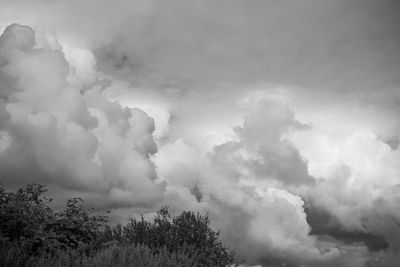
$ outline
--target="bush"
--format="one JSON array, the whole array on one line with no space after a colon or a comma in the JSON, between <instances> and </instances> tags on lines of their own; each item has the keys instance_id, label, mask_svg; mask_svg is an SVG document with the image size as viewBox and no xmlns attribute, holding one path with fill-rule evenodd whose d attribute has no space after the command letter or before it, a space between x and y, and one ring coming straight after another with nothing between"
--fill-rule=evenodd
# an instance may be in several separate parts
<instances>
[{"instance_id":1,"label":"bush","mask_svg":"<svg viewBox=\"0 0 400 267\"><path fill-rule=\"evenodd\" d=\"M44 244L47 240L47 236L51 235L49 228L52 221L54 221L54 214L52 210L48 205L50 200L40 197L40 195L46 191L42 185L36 184L30 184L24 189L20 189L16 192L7 192L2 188L0 186L0 234L3 240L17 241L24 246L31 252L36 252L39 248L44 246Z\"/></svg>"},{"instance_id":2,"label":"bush","mask_svg":"<svg viewBox=\"0 0 400 267\"><path fill-rule=\"evenodd\" d=\"M24 189L20 189L16 192L5 192L4 188L0 187L0 237L5 241L17 242L22 246L31 254L50 253L55 250L62 249L66 250L73 249L87 245L98 236L104 227L107 220L104 216L93 215L82 206L80 198L76 198L68 200L66 209L56 212L49 207L51 200L41 196L47 191L43 185L33 183L28 185Z\"/></svg>"},{"instance_id":3,"label":"bush","mask_svg":"<svg viewBox=\"0 0 400 267\"><path fill-rule=\"evenodd\" d=\"M219 238L219 233L211 230L209 216L186 211L177 216L171 217L167 207L160 208L153 221L130 219L127 225L118 224L113 227L107 225L108 220L106 216L96 215L84 208L81 199L75 198L68 200L65 209L58 211L53 211L50 206L51 200L41 196L47 191L43 185L33 183L15 192L7 192L0 185L0 266L225 266L232 265L234 261L234 253L223 245Z\"/></svg>"},{"instance_id":4,"label":"bush","mask_svg":"<svg viewBox=\"0 0 400 267\"><path fill-rule=\"evenodd\" d=\"M157 214L152 223L147 221L142 217L141 220L131 219L126 226L117 226L115 234L114 240L118 239L128 244L145 245L156 252L164 248L171 253L175 253L181 251L185 251L188 255L196 258L196 262L202 266L223 266L232 265L234 261L234 252L225 247L219 239L219 232L213 231L210 227L210 220L208 215L204 215L196 214L190 211L184 211L178 216L171 218L167 207L163 207Z\"/></svg>"}]
</instances>

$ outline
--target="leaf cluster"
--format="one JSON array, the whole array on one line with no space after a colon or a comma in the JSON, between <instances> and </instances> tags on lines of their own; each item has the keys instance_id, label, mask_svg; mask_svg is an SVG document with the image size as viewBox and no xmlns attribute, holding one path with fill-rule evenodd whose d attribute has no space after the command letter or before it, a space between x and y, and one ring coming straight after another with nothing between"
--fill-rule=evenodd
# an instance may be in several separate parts
<instances>
[{"instance_id":1,"label":"leaf cluster","mask_svg":"<svg viewBox=\"0 0 400 267\"><path fill-rule=\"evenodd\" d=\"M104 233L108 240L116 240L120 243L125 244L145 245L156 252L165 249L170 252L175 252L184 251L191 257L195 257L197 262L201 266L223 266L232 265L234 261L234 252L223 245L219 238L219 232L214 231L210 226L210 219L208 214L204 215L190 211L183 211L180 215L172 217L169 212L167 207L163 207L158 211L156 216L152 222L145 220L142 216L140 220L135 219L131 219L126 226L119 225L113 228L108 228Z\"/></svg>"},{"instance_id":2,"label":"leaf cluster","mask_svg":"<svg viewBox=\"0 0 400 267\"><path fill-rule=\"evenodd\" d=\"M204 215L190 211L183 211L179 216L171 216L167 207L162 207L152 221L145 220L143 216L139 219L130 219L126 225L108 226L108 217L95 214L83 206L81 198L73 198L68 200L64 209L56 211L52 209L50 205L52 200L42 196L47 191L44 185L33 183L14 192L7 192L0 184L0 244L8 254L10 259L15 253L25 255L22 262L35 264L39 262L53 262L62 255L66 262L70 262L74 266L78 266L78 261L94 262L96 257L103 257L104 261L109 261L111 266L136 266L128 264L135 262L137 253L142 253L141 263L147 262L144 258L151 257L150 262L185 262L184 266L229 266L234 264L234 252L223 245L219 238L219 232L214 231L210 226L210 219L208 214ZM165 266L163 265L152 265L147 266Z\"/></svg>"},{"instance_id":3,"label":"leaf cluster","mask_svg":"<svg viewBox=\"0 0 400 267\"><path fill-rule=\"evenodd\" d=\"M55 211L49 206L52 200L41 196L47 191L44 185L34 183L14 192L6 192L3 187L0 187L0 239L4 241L16 242L25 248L32 254L49 253L61 249L65 250L78 248L88 244L97 237L104 228L108 218L104 216L95 215L83 207L82 200L78 198L74 198L67 201L65 210Z\"/></svg>"}]
</instances>

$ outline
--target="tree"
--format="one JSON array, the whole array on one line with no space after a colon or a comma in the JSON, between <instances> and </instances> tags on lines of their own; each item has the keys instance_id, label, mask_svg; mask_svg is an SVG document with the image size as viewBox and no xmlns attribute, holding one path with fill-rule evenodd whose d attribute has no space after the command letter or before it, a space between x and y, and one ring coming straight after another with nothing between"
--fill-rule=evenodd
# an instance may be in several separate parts
<instances>
[{"instance_id":1,"label":"tree","mask_svg":"<svg viewBox=\"0 0 400 267\"><path fill-rule=\"evenodd\" d=\"M129 223L123 229L126 242L132 242L137 245L145 245L157 252L165 248L170 252L184 251L191 257L195 256L198 263L203 266L223 266L232 265L234 261L234 252L225 247L219 239L219 233L211 229L209 216L198 213L197 214L191 211L183 211L180 215L171 218L167 207L163 207L158 212L152 223L146 221L143 217L139 220L131 219Z\"/></svg>"},{"instance_id":2,"label":"tree","mask_svg":"<svg viewBox=\"0 0 400 267\"><path fill-rule=\"evenodd\" d=\"M54 219L54 215L52 210L49 206L51 200L40 196L47 191L43 185L34 183L26 186L26 188L17 190L17 192L7 192L0 186L0 234L4 240L17 241L22 244L30 251L35 252L42 246L49 232L49 226Z\"/></svg>"},{"instance_id":3,"label":"tree","mask_svg":"<svg viewBox=\"0 0 400 267\"><path fill-rule=\"evenodd\" d=\"M51 252L60 249L75 249L82 245L87 245L97 237L104 228L107 221L106 216L94 215L83 207L79 198L74 198L67 201L66 209L57 212L53 211L49 205L52 200L41 196L47 191L44 185L34 183L14 192L7 192L0 185L0 235L4 241L17 242L31 253L36 254L44 252Z\"/></svg>"},{"instance_id":4,"label":"tree","mask_svg":"<svg viewBox=\"0 0 400 267\"><path fill-rule=\"evenodd\" d=\"M55 259L60 252L68 255L82 257L92 256L104 250L116 248L123 253L133 247L138 247L147 250L155 257L163 257L167 255L175 255L177 263L179 258L189 259L198 266L225 266L232 265L234 261L234 252L224 246L219 238L219 232L214 231L210 226L210 219L208 214L204 215L190 211L183 211L179 216L171 216L167 207L162 207L157 213L153 221L147 221L143 217L139 220L131 219L125 226L118 224L113 227L107 225L108 220L107 216L95 215L89 210L85 209L80 198L73 198L67 201L65 210L55 211L50 207L51 200L42 196L47 191L44 185L34 183L14 192L6 192L0 184L0 245L12 249L16 247L29 258L30 256L39 258L44 255L50 255Z\"/></svg>"}]
</instances>

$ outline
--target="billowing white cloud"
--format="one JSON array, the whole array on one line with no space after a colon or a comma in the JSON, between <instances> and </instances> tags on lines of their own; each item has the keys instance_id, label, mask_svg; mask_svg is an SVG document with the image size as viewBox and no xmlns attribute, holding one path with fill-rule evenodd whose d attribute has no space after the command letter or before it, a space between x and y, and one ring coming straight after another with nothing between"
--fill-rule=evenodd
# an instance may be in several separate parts
<instances>
[{"instance_id":1,"label":"billowing white cloud","mask_svg":"<svg viewBox=\"0 0 400 267\"><path fill-rule=\"evenodd\" d=\"M286 132L303 126L294 119L294 114L285 103L272 99L264 99L254 104L249 114L245 117L243 125L235 129L239 139L216 146L212 153L208 155L208 163L201 174L200 189L210 206L224 237L239 251L245 262L254 264L259 263L269 264L281 262L298 263L311 263L327 261L338 256L338 251L334 249L323 254L316 246L314 237L309 236L310 230L303 207L304 203L302 199L286 190L284 186L313 184L313 178L307 175L306 164L295 149L286 141L281 139Z\"/></svg>"},{"instance_id":2,"label":"billowing white cloud","mask_svg":"<svg viewBox=\"0 0 400 267\"><path fill-rule=\"evenodd\" d=\"M340 231L345 236L355 232L364 237L358 241L365 240L366 244L375 249L387 249L387 253L372 257L368 266L396 266L390 263L394 251L398 250L400 238L399 233L399 225L400 219L396 210L399 204L399 190L400 158L399 149L394 149L371 132L364 132L330 135L316 129L306 133L298 133L292 136L292 140L300 150L305 158L309 160L309 171L318 181L315 187L309 188L300 193L312 204L313 208L324 210L332 218L319 223L323 227L327 227L327 233L332 232L332 228L339 230L333 234L340 236Z\"/></svg>"},{"instance_id":3,"label":"billowing white cloud","mask_svg":"<svg viewBox=\"0 0 400 267\"><path fill-rule=\"evenodd\" d=\"M3 184L14 187L33 181L45 182L61 197L82 196L89 205L102 209L111 209L116 218L123 219L136 212L150 213L163 204L170 205L172 210L191 209L210 213L215 227L220 228L224 241L236 248L244 264L261 264L271 266L395 266L399 259L400 234L398 213L400 163L399 140L399 49L398 4L393 1L331 1L307 0L301 3L264 1L147 1L143 0L110 2L105 0L88 1L2 0L0 6L0 81L0 173Z\"/></svg>"},{"instance_id":4,"label":"billowing white cloud","mask_svg":"<svg viewBox=\"0 0 400 267\"><path fill-rule=\"evenodd\" d=\"M138 109L128 109L108 100L102 96L101 87L94 82L94 57L89 51L78 53L85 56L70 65L61 50L46 48L35 48L35 33L30 27L13 24L5 29L0 38L1 84L1 126L3 147L0 157L0 169L3 182L9 184L20 185L34 180L52 185L84 192L91 192L97 199L96 194L103 197L98 207L104 208L111 206L119 207L136 205L141 206L151 206L162 199L163 187L155 182L156 176L154 164L150 161L149 156L157 151L153 138L154 122L146 113ZM68 76L83 80L92 81L90 89L84 90L68 82Z\"/></svg>"}]
</instances>

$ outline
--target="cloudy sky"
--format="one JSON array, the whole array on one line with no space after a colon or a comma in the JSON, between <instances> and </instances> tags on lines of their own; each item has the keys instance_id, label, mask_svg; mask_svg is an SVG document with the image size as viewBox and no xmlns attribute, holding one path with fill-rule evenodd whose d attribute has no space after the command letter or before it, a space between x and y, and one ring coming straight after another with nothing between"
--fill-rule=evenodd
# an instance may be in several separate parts
<instances>
[{"instance_id":1,"label":"cloudy sky","mask_svg":"<svg viewBox=\"0 0 400 267\"><path fill-rule=\"evenodd\" d=\"M174 213L186 209L210 213L215 229L220 229L224 242L236 250L243 265L310 267L328 266L361 267L396 267L400 261L400 22L400 0L304 0L300 1L238 0L85 0L0 0L0 182L10 189L35 181L46 184L59 203L70 197L81 196L87 205L101 211L111 210L113 219L122 221L139 214L150 214L167 204Z\"/></svg>"}]
</instances>

